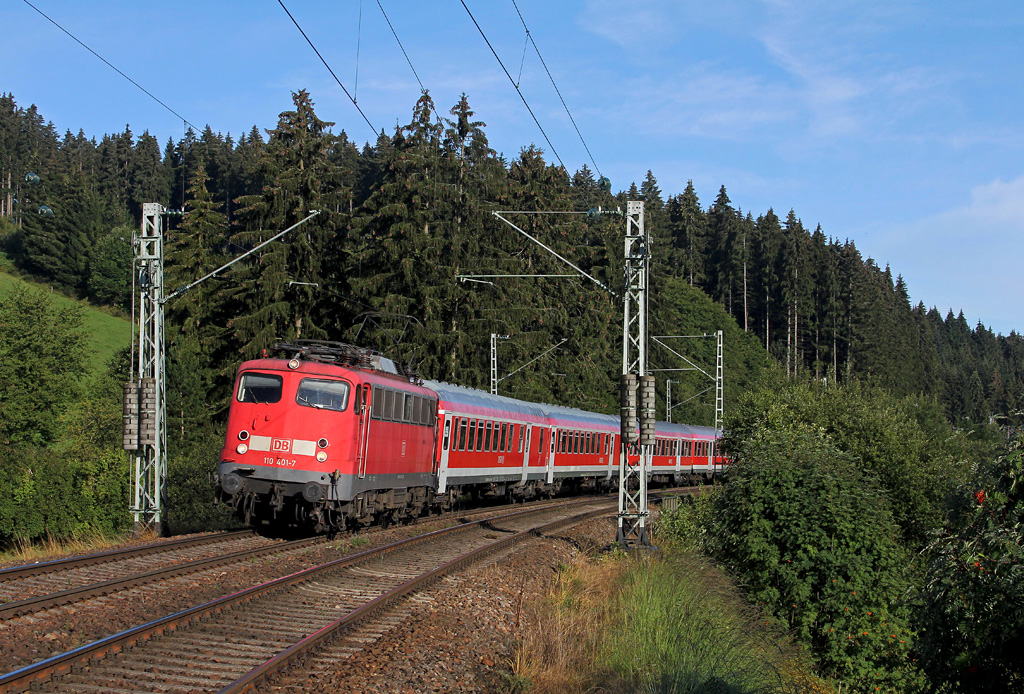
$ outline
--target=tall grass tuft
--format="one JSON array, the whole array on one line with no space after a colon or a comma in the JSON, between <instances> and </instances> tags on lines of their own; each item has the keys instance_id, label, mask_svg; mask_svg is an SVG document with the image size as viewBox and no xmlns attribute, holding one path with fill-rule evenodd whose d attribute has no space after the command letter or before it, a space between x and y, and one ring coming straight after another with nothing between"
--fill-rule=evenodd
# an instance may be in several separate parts
<instances>
[{"instance_id":1,"label":"tall grass tuft","mask_svg":"<svg viewBox=\"0 0 1024 694\"><path fill-rule=\"evenodd\" d=\"M715 692L723 694L753 694L801 691L780 672L785 656L763 631L754 626L754 616L731 591L731 587L718 570L705 564L697 555L683 554L664 560L639 556L630 561L614 604L614 618L610 624L602 660L607 670L629 685L629 691L664 694Z\"/></svg>"},{"instance_id":2,"label":"tall grass tuft","mask_svg":"<svg viewBox=\"0 0 1024 694\"><path fill-rule=\"evenodd\" d=\"M627 556L620 553L594 561L581 557L561 568L545 600L526 609L523 637L509 662L511 672L505 690L533 694L607 692L746 694L832 691L811 675L793 655L782 649L725 575L699 555L682 548L659 553Z\"/></svg>"}]
</instances>

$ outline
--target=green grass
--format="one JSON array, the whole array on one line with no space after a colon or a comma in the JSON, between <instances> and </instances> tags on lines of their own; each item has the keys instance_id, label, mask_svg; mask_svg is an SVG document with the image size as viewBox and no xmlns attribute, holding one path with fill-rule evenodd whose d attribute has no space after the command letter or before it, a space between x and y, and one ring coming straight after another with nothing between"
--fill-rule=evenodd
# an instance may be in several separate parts
<instances>
[{"instance_id":1,"label":"green grass","mask_svg":"<svg viewBox=\"0 0 1024 694\"><path fill-rule=\"evenodd\" d=\"M110 314L85 302L67 297L56 291L52 291L55 301L66 304L81 305L84 310L84 327L88 335L86 362L89 377L94 377L105 370L110 359L118 350L131 342L132 325L128 319ZM7 274L0 258L0 299L26 286L48 291L48 286L35 283Z\"/></svg>"}]
</instances>

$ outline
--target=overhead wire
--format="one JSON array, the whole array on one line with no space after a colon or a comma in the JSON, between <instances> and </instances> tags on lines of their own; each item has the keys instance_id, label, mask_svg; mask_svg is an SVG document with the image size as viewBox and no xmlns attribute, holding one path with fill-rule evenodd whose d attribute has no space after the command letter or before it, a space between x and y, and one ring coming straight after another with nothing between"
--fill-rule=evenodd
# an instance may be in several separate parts
<instances>
[{"instance_id":1,"label":"overhead wire","mask_svg":"<svg viewBox=\"0 0 1024 694\"><path fill-rule=\"evenodd\" d=\"M460 2L473 22L485 42L523 102L525 106L547 143L552 153L559 162L563 170L569 172L553 145L516 82L512 77L474 16L466 4L465 0L460 0Z\"/></svg>"},{"instance_id":2,"label":"overhead wire","mask_svg":"<svg viewBox=\"0 0 1024 694\"><path fill-rule=\"evenodd\" d=\"M197 132L201 132L201 130L169 106L115 66L49 16L27 0L23 0L23 2L100 60L168 111L181 120L189 127Z\"/></svg>"},{"instance_id":3,"label":"overhead wire","mask_svg":"<svg viewBox=\"0 0 1024 694\"><path fill-rule=\"evenodd\" d=\"M282 0L277 0L293 23L316 54L336 82L353 104L364 120L374 133L376 138L378 132L356 101L352 95L342 83L333 70L291 13L285 5Z\"/></svg>"},{"instance_id":4,"label":"overhead wire","mask_svg":"<svg viewBox=\"0 0 1024 694\"><path fill-rule=\"evenodd\" d=\"M521 12L518 7L516 0L511 0L523 25L528 41L533 44L538 57L548 76L563 106L579 137L599 176L603 176L584 138L556 84L554 79L529 29L526 24ZM524 48L524 59L525 57L525 46Z\"/></svg>"},{"instance_id":5,"label":"overhead wire","mask_svg":"<svg viewBox=\"0 0 1024 694\"><path fill-rule=\"evenodd\" d=\"M376 0L379 7L401 50L420 87L421 93L427 93L420 78L399 37L381 3L380 0Z\"/></svg>"}]
</instances>

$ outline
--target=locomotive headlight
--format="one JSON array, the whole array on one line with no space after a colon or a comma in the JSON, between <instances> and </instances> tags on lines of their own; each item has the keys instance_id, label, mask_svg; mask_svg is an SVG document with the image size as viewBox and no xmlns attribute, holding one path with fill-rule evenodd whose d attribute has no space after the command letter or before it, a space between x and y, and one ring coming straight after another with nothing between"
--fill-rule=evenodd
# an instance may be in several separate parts
<instances>
[{"instance_id":1,"label":"locomotive headlight","mask_svg":"<svg viewBox=\"0 0 1024 694\"><path fill-rule=\"evenodd\" d=\"M239 431L238 435L237 436L239 440L244 441L248 440L249 436L249 432L248 431L243 429L244 430Z\"/></svg>"},{"instance_id":2,"label":"locomotive headlight","mask_svg":"<svg viewBox=\"0 0 1024 694\"><path fill-rule=\"evenodd\" d=\"M299 360L294 358L288 362L288 367L293 370L298 368L300 364Z\"/></svg>"},{"instance_id":3,"label":"locomotive headlight","mask_svg":"<svg viewBox=\"0 0 1024 694\"><path fill-rule=\"evenodd\" d=\"M325 438L320 438L317 442L317 446L320 448L327 448L329 444L328 440Z\"/></svg>"},{"instance_id":4,"label":"locomotive headlight","mask_svg":"<svg viewBox=\"0 0 1024 694\"><path fill-rule=\"evenodd\" d=\"M328 456L326 451L322 450L316 453L316 458L320 463L326 462Z\"/></svg>"},{"instance_id":5,"label":"locomotive headlight","mask_svg":"<svg viewBox=\"0 0 1024 694\"><path fill-rule=\"evenodd\" d=\"M236 452L239 454L245 454L248 450L248 446L244 443L240 443L236 448Z\"/></svg>"}]
</instances>

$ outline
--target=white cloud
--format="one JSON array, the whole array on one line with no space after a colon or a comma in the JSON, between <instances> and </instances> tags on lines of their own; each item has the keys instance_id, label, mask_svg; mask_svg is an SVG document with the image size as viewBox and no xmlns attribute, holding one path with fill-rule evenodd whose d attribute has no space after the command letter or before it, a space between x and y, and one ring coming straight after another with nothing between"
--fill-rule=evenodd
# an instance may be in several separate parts
<instances>
[{"instance_id":1,"label":"white cloud","mask_svg":"<svg viewBox=\"0 0 1024 694\"><path fill-rule=\"evenodd\" d=\"M972 189L969 203L908 223L894 226L870 237L871 250L881 265L888 262L907 279L915 301L921 300L928 306L936 305L943 313L951 307L956 314L962 308L970 323L979 320L1005 334L1011 330L1024 331L1024 233L1024 175L1010 181L996 180Z\"/></svg>"}]
</instances>

